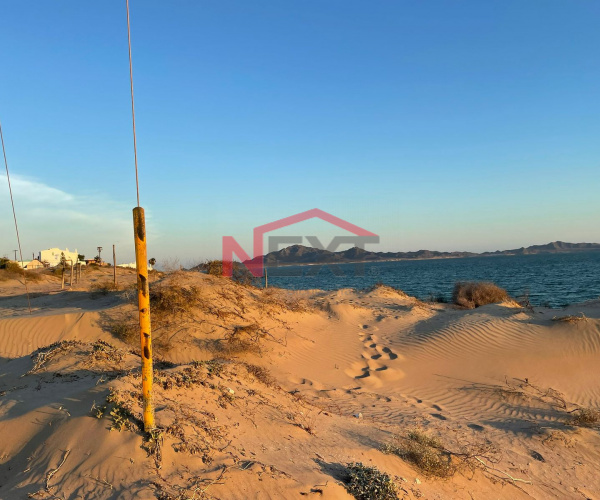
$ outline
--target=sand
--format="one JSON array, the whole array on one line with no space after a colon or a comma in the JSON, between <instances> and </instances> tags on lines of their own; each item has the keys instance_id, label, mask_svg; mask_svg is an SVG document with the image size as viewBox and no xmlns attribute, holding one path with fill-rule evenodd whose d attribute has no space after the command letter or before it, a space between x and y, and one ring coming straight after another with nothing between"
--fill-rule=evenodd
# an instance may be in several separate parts
<instances>
[{"instance_id":1,"label":"sand","mask_svg":"<svg viewBox=\"0 0 600 500\"><path fill-rule=\"evenodd\" d=\"M61 292L59 280L48 276L31 286L33 314L29 314L21 282L0 280L0 498L242 498L351 498L345 487L348 463L360 462L388 473L397 485L399 498L455 499L522 498L600 498L600 436L597 428L572 425L579 408L600 407L600 300L561 309L523 309L511 301L466 311L447 304L426 304L393 289L290 292L243 287L221 278L186 272L153 276L156 287L172 285L194 291L195 303L176 312L175 319L156 317L156 421L161 430L149 441L136 426L139 413L139 361L135 339L114 336L114 327L135 318L133 271L119 270L122 291L102 293L89 288L112 278L110 269L86 273L81 284ZM384 445L414 429L439 438L448 451L480 450L475 459L452 458L458 469L450 478L433 477L406 459L380 451ZM585 319L573 322L555 321L554 317L585 314ZM243 335L260 340L235 344Z\"/></svg>"}]
</instances>

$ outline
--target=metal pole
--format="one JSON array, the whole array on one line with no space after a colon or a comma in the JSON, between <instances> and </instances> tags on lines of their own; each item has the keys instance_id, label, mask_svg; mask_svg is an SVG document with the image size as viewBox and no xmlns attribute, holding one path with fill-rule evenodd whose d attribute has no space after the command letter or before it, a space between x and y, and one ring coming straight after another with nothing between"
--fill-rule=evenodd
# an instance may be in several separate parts
<instances>
[{"instance_id":1,"label":"metal pole","mask_svg":"<svg viewBox=\"0 0 600 500\"><path fill-rule=\"evenodd\" d=\"M147 433L154 428L154 414L152 398L153 371L152 360L152 353L150 307L146 240L145 219L144 209L140 207L133 208L134 236L136 260L140 335L142 354L142 387L144 428Z\"/></svg>"},{"instance_id":2,"label":"metal pole","mask_svg":"<svg viewBox=\"0 0 600 500\"><path fill-rule=\"evenodd\" d=\"M116 290L117 284L116 265L116 257L115 250L115 246L113 243L113 270L114 286Z\"/></svg>"}]
</instances>

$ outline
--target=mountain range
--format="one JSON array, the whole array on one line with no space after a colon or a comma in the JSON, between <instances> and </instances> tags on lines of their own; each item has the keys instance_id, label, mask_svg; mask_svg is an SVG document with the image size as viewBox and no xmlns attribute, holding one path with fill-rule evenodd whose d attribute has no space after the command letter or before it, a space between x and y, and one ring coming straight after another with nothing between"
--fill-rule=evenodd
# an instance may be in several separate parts
<instances>
[{"instance_id":1,"label":"mountain range","mask_svg":"<svg viewBox=\"0 0 600 500\"><path fill-rule=\"evenodd\" d=\"M293 245L277 251L271 252L264 256L265 265L270 266L285 264L289 265L299 264L334 263L371 261L383 261L417 259L459 258L480 256L521 255L567 253L586 251L600 251L600 243L572 243L556 241L542 245L534 245L517 249L478 253L462 251L442 252L443 251L422 250L407 252L374 252L354 247L344 251L334 252L301 245Z\"/></svg>"}]
</instances>

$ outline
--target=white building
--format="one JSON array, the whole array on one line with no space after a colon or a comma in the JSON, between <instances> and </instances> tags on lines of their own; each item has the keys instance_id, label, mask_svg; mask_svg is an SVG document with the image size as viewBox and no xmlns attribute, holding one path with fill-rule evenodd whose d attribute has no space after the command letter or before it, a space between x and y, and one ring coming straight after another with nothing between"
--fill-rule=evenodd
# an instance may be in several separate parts
<instances>
[{"instance_id":1,"label":"white building","mask_svg":"<svg viewBox=\"0 0 600 500\"><path fill-rule=\"evenodd\" d=\"M134 262L132 263L122 264L118 264L117 267L126 268L136 269L136 263ZM153 269L153 268L149 263L147 267L148 271L152 271Z\"/></svg>"},{"instance_id":2,"label":"white building","mask_svg":"<svg viewBox=\"0 0 600 500\"><path fill-rule=\"evenodd\" d=\"M78 252L76 248L74 252L70 252L68 248L64 250L57 248L50 248L52 249L43 250L39 252L38 260L42 262L42 263L47 262L51 268L58 265L61 263L62 254L68 262L70 258L74 265L77 261L78 257Z\"/></svg>"}]
</instances>

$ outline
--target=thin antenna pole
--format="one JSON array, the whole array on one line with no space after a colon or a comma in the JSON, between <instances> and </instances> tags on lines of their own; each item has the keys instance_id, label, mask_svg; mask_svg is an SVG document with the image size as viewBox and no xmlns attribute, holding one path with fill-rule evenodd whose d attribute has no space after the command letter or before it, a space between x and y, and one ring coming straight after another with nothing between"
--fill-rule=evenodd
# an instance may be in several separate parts
<instances>
[{"instance_id":1,"label":"thin antenna pole","mask_svg":"<svg viewBox=\"0 0 600 500\"><path fill-rule=\"evenodd\" d=\"M1 123L0 124L0 139L2 146L3 153L6 172L10 196L15 226L17 240L21 263L23 263L23 260L21 246L19 232L14 202L7 159ZM27 297L29 313L32 314L32 312L28 288L27 281L25 273L24 272L23 277Z\"/></svg>"},{"instance_id":2,"label":"thin antenna pole","mask_svg":"<svg viewBox=\"0 0 600 500\"><path fill-rule=\"evenodd\" d=\"M131 94L132 119L133 129L134 158L135 160L136 187L137 199L137 206L140 207L139 187L138 168L137 155L136 132L135 120L134 97L132 66L131 40L130 29L129 2L130 0L126 0L127 16L128 41L129 53L130 84Z\"/></svg>"}]
</instances>

